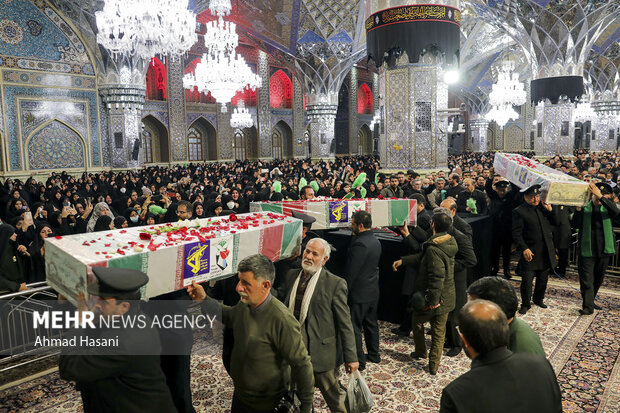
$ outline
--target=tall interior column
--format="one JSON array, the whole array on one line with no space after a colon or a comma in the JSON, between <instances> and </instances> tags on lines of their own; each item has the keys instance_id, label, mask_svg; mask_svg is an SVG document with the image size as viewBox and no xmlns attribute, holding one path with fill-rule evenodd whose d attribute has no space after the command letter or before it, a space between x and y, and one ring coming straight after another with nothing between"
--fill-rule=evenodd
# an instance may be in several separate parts
<instances>
[{"instance_id":1,"label":"tall interior column","mask_svg":"<svg viewBox=\"0 0 620 413\"><path fill-rule=\"evenodd\" d=\"M307 96L308 102L306 106L306 111L310 121L310 155L312 159L329 159L334 158L335 148L335 122L337 110L337 93L325 95L311 95Z\"/></svg>"},{"instance_id":2,"label":"tall interior column","mask_svg":"<svg viewBox=\"0 0 620 413\"><path fill-rule=\"evenodd\" d=\"M447 120L440 116L440 112L448 107L448 87L444 80L445 71L458 69L458 54L460 46L460 19L459 1L442 1L446 4L427 4L423 1L412 1L392 7L390 2L368 1L366 11L367 50L369 55L380 69L379 78L381 98L379 104L381 113L385 120L384 127L380 128L379 149L382 164L389 169L422 168L434 168L446 165L448 148L446 130Z\"/></svg>"}]
</instances>

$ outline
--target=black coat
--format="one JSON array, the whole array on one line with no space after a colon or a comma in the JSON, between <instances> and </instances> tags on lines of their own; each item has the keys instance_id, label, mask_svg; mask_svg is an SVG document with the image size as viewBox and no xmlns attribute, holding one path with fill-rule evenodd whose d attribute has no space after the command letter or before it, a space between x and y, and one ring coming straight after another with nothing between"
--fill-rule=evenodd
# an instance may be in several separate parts
<instances>
[{"instance_id":1,"label":"black coat","mask_svg":"<svg viewBox=\"0 0 620 413\"><path fill-rule=\"evenodd\" d=\"M477 207L477 214L482 215L487 214L487 200L486 195L482 192L476 189L474 189L473 193L470 193L464 190L464 191L458 193L456 202L457 204L457 212L467 212L467 201L470 197L474 199Z\"/></svg>"},{"instance_id":2,"label":"black coat","mask_svg":"<svg viewBox=\"0 0 620 413\"><path fill-rule=\"evenodd\" d=\"M513 212L513 223L512 234L514 243L516 244L521 254L519 264L519 268L523 271L533 271L554 268L556 264L553 240L553 225L555 222L553 213L548 211L540 204L536 207L525 203L517 207ZM527 249L530 249L534 255L532 261L528 262L524 259L522 252Z\"/></svg>"},{"instance_id":3,"label":"black coat","mask_svg":"<svg viewBox=\"0 0 620 413\"><path fill-rule=\"evenodd\" d=\"M430 229L432 217L430 213L425 209L420 212L422 213L417 214L417 226L422 228L425 231L429 231Z\"/></svg>"},{"instance_id":4,"label":"black coat","mask_svg":"<svg viewBox=\"0 0 620 413\"><path fill-rule=\"evenodd\" d=\"M459 231L466 235L471 239L472 239L473 235L473 231L470 225L462 218L458 215L453 216L453 227Z\"/></svg>"},{"instance_id":5,"label":"black coat","mask_svg":"<svg viewBox=\"0 0 620 413\"><path fill-rule=\"evenodd\" d=\"M504 347L501 347L478 357L472 361L471 370L456 379L443 389L440 404L440 413L557 413L562 412L562 400L559 386L552 367L544 357L530 353L513 353Z\"/></svg>"},{"instance_id":6,"label":"black coat","mask_svg":"<svg viewBox=\"0 0 620 413\"><path fill-rule=\"evenodd\" d=\"M486 187L486 192L489 199L489 214L491 215L493 222L493 232L497 235L504 236L502 235L510 236L512 225L512 211L518 204L518 200L523 198L517 186L511 183L511 190L507 192L504 197L500 197L490 184L493 181L489 180Z\"/></svg>"},{"instance_id":7,"label":"black coat","mask_svg":"<svg viewBox=\"0 0 620 413\"><path fill-rule=\"evenodd\" d=\"M570 214L574 211L573 207L561 205L554 205L553 209L555 224L553 235L554 246L559 249L565 249L569 248L572 242L572 231L570 219Z\"/></svg>"},{"instance_id":8,"label":"black coat","mask_svg":"<svg viewBox=\"0 0 620 413\"><path fill-rule=\"evenodd\" d=\"M165 378L160 366L160 341L156 329L141 329L139 334L132 330L115 329L101 332L101 338L119 336L119 347L123 348L118 355L105 355L98 353L78 355L72 354L76 349L64 349L59 360L59 373L61 378L76 382L76 388L81 392L85 413L98 412L106 413L113 412L159 412L163 413L176 412ZM81 335L94 336L92 334L81 331ZM152 355L138 355L147 352Z\"/></svg>"},{"instance_id":9,"label":"black coat","mask_svg":"<svg viewBox=\"0 0 620 413\"><path fill-rule=\"evenodd\" d=\"M370 303L379 300L379 263L381 252L381 245L378 239L374 235L372 230L367 230L353 237L348 251L347 268L346 274L344 278L347 282L349 303Z\"/></svg>"},{"instance_id":10,"label":"black coat","mask_svg":"<svg viewBox=\"0 0 620 413\"><path fill-rule=\"evenodd\" d=\"M403 243L407 246L407 254L410 255L422 252L422 245L432 234L432 229L428 229L430 234L419 226L411 227L409 236L403 239ZM411 295L414 291L415 280L417 269L411 266L404 266L404 273L403 282L401 290L401 295Z\"/></svg>"}]
</instances>

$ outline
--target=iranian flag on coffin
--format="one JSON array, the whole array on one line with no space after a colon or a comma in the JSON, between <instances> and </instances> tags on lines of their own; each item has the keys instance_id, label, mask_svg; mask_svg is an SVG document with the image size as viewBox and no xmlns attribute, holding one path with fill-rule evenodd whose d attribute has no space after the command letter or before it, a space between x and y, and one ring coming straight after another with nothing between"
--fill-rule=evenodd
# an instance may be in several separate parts
<instances>
[{"instance_id":1,"label":"iranian flag on coffin","mask_svg":"<svg viewBox=\"0 0 620 413\"><path fill-rule=\"evenodd\" d=\"M308 201L260 202L251 202L251 211L255 212L262 211L269 211L291 215L295 211L309 215L315 218L316 222L312 224L312 229L321 229L345 227L349 227L353 213L359 210L366 210L371 214L374 227L401 226L405 223L415 226L417 219L416 200L402 199L317 199Z\"/></svg>"},{"instance_id":2,"label":"iranian flag on coffin","mask_svg":"<svg viewBox=\"0 0 620 413\"><path fill-rule=\"evenodd\" d=\"M536 184L541 185L541 199L545 202L551 204L567 205L580 207L585 205L589 199L589 189L588 184L574 177L548 167L533 160L518 154L496 152L494 160L494 169L496 173L504 177L516 185L520 188L526 188Z\"/></svg>"},{"instance_id":3,"label":"iranian flag on coffin","mask_svg":"<svg viewBox=\"0 0 620 413\"><path fill-rule=\"evenodd\" d=\"M245 232L238 234L238 242L235 247L236 255L245 257L255 254L260 254L264 255L274 262L279 260L282 257L288 257L293 256L295 252L299 251L301 247L301 239L299 235L302 229L302 220L296 220L291 222L287 222L283 225L269 227L263 228L259 231Z\"/></svg>"}]
</instances>

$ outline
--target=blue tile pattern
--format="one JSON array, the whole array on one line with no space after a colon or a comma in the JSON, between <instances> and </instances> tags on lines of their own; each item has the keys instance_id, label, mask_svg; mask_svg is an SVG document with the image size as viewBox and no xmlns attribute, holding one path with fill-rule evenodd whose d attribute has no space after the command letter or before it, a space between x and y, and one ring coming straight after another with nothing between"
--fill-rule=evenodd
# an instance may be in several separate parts
<instances>
[{"instance_id":1,"label":"blue tile pattern","mask_svg":"<svg viewBox=\"0 0 620 413\"><path fill-rule=\"evenodd\" d=\"M37 131L27 143L28 158L30 170L44 169L54 169L83 168L85 163L84 156L84 143L80 136L66 125L58 121L52 121Z\"/></svg>"},{"instance_id":2,"label":"blue tile pattern","mask_svg":"<svg viewBox=\"0 0 620 413\"><path fill-rule=\"evenodd\" d=\"M18 98L34 100L38 97L48 100L69 100L86 101L88 117L88 131L90 136L85 136L85 139L90 139L90 156L92 166L101 166L101 149L99 143L99 126L97 118L98 102L98 94L94 91L85 91L34 87L4 86L4 102L7 113L6 135L9 142L10 154L10 170L21 170L23 163L21 149L27 136L23 135L18 138L19 134L17 122L18 118L17 113Z\"/></svg>"},{"instance_id":3,"label":"blue tile pattern","mask_svg":"<svg viewBox=\"0 0 620 413\"><path fill-rule=\"evenodd\" d=\"M0 66L49 71L94 75L94 69L84 45L77 35L59 15L42 0L14 0L10 1L0 1Z\"/></svg>"}]
</instances>

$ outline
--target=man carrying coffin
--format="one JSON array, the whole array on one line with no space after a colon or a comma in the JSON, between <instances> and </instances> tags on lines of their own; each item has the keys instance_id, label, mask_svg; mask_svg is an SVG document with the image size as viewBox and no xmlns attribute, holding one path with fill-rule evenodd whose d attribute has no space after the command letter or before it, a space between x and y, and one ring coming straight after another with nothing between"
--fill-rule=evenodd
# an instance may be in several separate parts
<instances>
[{"instance_id":1,"label":"man carrying coffin","mask_svg":"<svg viewBox=\"0 0 620 413\"><path fill-rule=\"evenodd\" d=\"M59 360L59 374L62 379L76 382L76 387L81 393L85 413L98 412L159 412L164 413L177 412L160 365L160 341L156 329L145 329L113 329L100 331L99 338L118 337L119 348L110 348L87 351L82 348L64 348ZM94 308L103 317L144 316L138 305L141 296L139 289L149 281L147 275L140 271L120 268L93 267L93 272L99 282L88 285L88 292L99 298ZM78 299L78 311L85 309L84 297L80 295Z\"/></svg>"},{"instance_id":2,"label":"man carrying coffin","mask_svg":"<svg viewBox=\"0 0 620 413\"><path fill-rule=\"evenodd\" d=\"M578 311L582 315L592 314L594 309L601 309L594 302L611 257L615 254L615 240L611 221L620 214L620 210L613 201L613 189L606 183L600 182L595 184L590 182L590 189L593 197L583 209L578 208L573 217L573 228L579 229L579 237L578 250L580 254L578 265L580 287L582 298L582 309Z\"/></svg>"},{"instance_id":3,"label":"man carrying coffin","mask_svg":"<svg viewBox=\"0 0 620 413\"><path fill-rule=\"evenodd\" d=\"M513 240L521 252L518 268L522 276L521 287L521 294L522 302L519 313L524 314L531 308L532 288L533 279L537 278L532 301L541 308L547 308L543 301L545 295L549 270L555 266L555 254L552 236L554 219L551 205L540 201L540 185L533 185L522 191L526 202L513 210L513 226L512 230Z\"/></svg>"}]
</instances>

